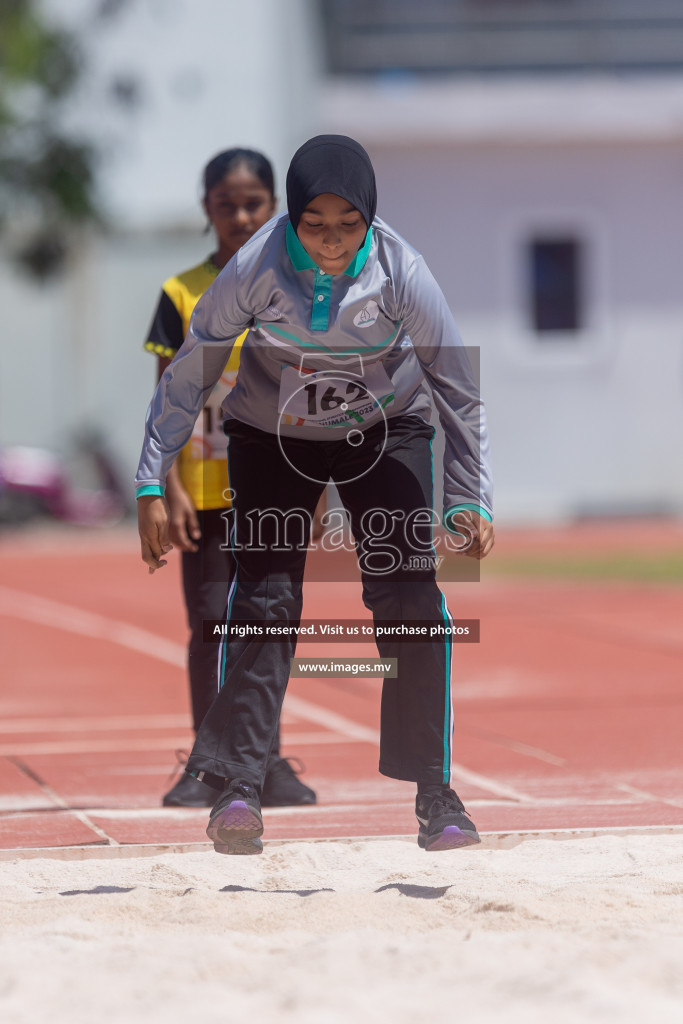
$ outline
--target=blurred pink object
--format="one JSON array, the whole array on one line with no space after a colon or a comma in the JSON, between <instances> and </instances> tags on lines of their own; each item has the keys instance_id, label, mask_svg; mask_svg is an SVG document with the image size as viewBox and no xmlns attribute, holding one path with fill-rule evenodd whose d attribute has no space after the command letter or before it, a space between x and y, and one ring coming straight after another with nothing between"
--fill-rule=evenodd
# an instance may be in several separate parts
<instances>
[{"instance_id":1,"label":"blurred pink object","mask_svg":"<svg viewBox=\"0 0 683 1024\"><path fill-rule=\"evenodd\" d=\"M0 449L0 523L18 523L41 516L48 516L72 523L86 525L109 525L118 521L124 516L126 509L120 493L112 489L86 490L75 488L70 485L66 469L61 459L49 450L25 446Z\"/></svg>"}]
</instances>

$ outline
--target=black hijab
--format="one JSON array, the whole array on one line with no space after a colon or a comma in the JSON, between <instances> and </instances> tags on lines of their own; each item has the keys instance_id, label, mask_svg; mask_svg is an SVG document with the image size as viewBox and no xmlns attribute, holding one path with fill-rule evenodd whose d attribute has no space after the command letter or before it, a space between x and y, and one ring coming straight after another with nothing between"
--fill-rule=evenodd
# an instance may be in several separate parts
<instances>
[{"instance_id":1,"label":"black hijab","mask_svg":"<svg viewBox=\"0 0 683 1024\"><path fill-rule=\"evenodd\" d=\"M357 142L349 137L338 135L320 135L309 140L298 149L291 160L286 181L287 202L290 221L296 231L303 210L316 196L327 193L335 194L346 200L361 213L369 228L376 213L377 198L375 176L371 161L365 149Z\"/></svg>"}]
</instances>

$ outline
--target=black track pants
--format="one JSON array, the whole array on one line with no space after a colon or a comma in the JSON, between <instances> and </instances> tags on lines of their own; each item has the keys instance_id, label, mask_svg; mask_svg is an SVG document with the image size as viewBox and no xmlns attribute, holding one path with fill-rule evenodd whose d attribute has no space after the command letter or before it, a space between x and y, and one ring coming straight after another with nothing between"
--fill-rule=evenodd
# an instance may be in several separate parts
<instances>
[{"instance_id":1,"label":"black track pants","mask_svg":"<svg viewBox=\"0 0 683 1024\"><path fill-rule=\"evenodd\" d=\"M190 635L188 646L188 669L194 733L196 733L218 693L218 644L203 641L203 622L212 620L225 621L228 593L234 577L235 563L229 544L229 538L233 520L232 509L211 509L196 512L202 536L196 552L182 552L182 579L187 618ZM271 751L272 756L279 756L279 729L277 727Z\"/></svg>"},{"instance_id":2,"label":"black track pants","mask_svg":"<svg viewBox=\"0 0 683 1024\"><path fill-rule=\"evenodd\" d=\"M319 442L277 437L233 420L228 421L230 479L235 493L234 543L237 569L228 600L228 622L299 624L309 524L328 478L334 481L350 519L362 576L364 601L376 621L428 620L443 623L449 618L445 600L436 584L434 567L413 569L411 559L429 545L429 526L405 531L420 510L432 509L431 427L416 416L400 416L367 431L358 446L341 440ZM243 780L261 786L287 683L296 641L264 642L254 635L224 644L220 669L221 689L201 724L187 770ZM398 677L383 682L379 771L393 778L430 783L446 783L450 777L451 744L450 641L444 637L412 643L380 642L380 656L398 658ZM377 543L377 536L393 522L390 545ZM294 530L284 544L282 523Z\"/></svg>"}]
</instances>

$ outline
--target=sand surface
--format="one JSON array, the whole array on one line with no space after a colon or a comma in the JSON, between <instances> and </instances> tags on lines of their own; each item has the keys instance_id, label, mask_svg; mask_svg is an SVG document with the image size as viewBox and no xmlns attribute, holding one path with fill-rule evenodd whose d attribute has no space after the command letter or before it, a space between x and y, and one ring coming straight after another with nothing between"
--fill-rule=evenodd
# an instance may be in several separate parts
<instances>
[{"instance_id":1,"label":"sand surface","mask_svg":"<svg viewBox=\"0 0 683 1024\"><path fill-rule=\"evenodd\" d=\"M563 839L527 838L511 848L480 848L427 855L412 842L398 840L272 843L261 857L222 857L210 851L80 860L18 859L1 863L0 1018L5 1024L64 1024L236 1022L323 1024L381 1022L475 1021L559 1024L592 1021L683 1021L683 834L642 834Z\"/></svg>"}]
</instances>

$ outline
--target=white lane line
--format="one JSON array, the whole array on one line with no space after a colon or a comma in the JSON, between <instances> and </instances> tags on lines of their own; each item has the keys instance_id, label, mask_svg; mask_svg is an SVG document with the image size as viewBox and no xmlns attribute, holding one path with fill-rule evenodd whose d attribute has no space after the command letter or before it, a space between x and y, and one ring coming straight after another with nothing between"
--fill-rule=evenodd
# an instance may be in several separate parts
<instances>
[{"instance_id":1,"label":"white lane line","mask_svg":"<svg viewBox=\"0 0 683 1024\"><path fill-rule=\"evenodd\" d=\"M286 741L288 747L301 746L330 745L351 743L366 742L365 737L358 737L344 736L337 733L323 732L294 732L287 730L284 734Z\"/></svg>"},{"instance_id":2,"label":"white lane line","mask_svg":"<svg viewBox=\"0 0 683 1024\"><path fill-rule=\"evenodd\" d=\"M32 780L59 809L72 815L94 833L101 840L109 845L118 846L118 841L111 837L99 826L91 821L87 813L71 807L57 792L28 766L17 758L13 758L12 763L26 776Z\"/></svg>"},{"instance_id":3,"label":"white lane line","mask_svg":"<svg viewBox=\"0 0 683 1024\"><path fill-rule=\"evenodd\" d=\"M316 705L298 696L288 695L287 699L291 711L345 735L350 739L364 740L378 747L380 736L379 731L362 726L343 716ZM536 800L531 796L488 777L471 771L462 765L453 763L452 768L456 776L498 796L527 804L535 804Z\"/></svg>"},{"instance_id":4,"label":"white lane line","mask_svg":"<svg viewBox=\"0 0 683 1024\"><path fill-rule=\"evenodd\" d=\"M647 802L655 802L678 808L683 808L683 799L679 800L672 799L656 795L644 790L637 788L625 783L618 783L614 786L621 791L637 797Z\"/></svg>"},{"instance_id":5,"label":"white lane line","mask_svg":"<svg viewBox=\"0 0 683 1024\"><path fill-rule=\"evenodd\" d=\"M528 805L535 805L539 803L537 799L516 789L489 777L472 771L462 764L452 762L452 771L455 781L461 779L495 795L501 797Z\"/></svg>"},{"instance_id":6,"label":"white lane line","mask_svg":"<svg viewBox=\"0 0 683 1024\"><path fill-rule=\"evenodd\" d=\"M185 749L192 745L193 737L188 725L188 732L181 737L143 738L130 738L91 740L74 740L15 743L0 744L0 756L31 756L41 755L103 753Z\"/></svg>"},{"instance_id":7,"label":"white lane line","mask_svg":"<svg viewBox=\"0 0 683 1024\"><path fill-rule=\"evenodd\" d=\"M380 735L378 730L360 724L337 713L317 705L301 697L288 693L286 699L290 711L304 719L326 727L347 739L365 742L379 746Z\"/></svg>"},{"instance_id":8,"label":"white lane line","mask_svg":"<svg viewBox=\"0 0 683 1024\"><path fill-rule=\"evenodd\" d=\"M193 743L193 734L188 724L188 732L182 736L153 737L148 739L139 739L123 737L86 740L76 740L0 743L0 756L76 754L162 750L171 751L178 749L190 749ZM359 738L327 733L311 733L286 733L287 744L292 746L331 745L365 741Z\"/></svg>"},{"instance_id":9,"label":"white lane line","mask_svg":"<svg viewBox=\"0 0 683 1024\"><path fill-rule=\"evenodd\" d=\"M98 806L89 806L84 814L102 819L122 820L159 819L172 818L190 820L195 817L205 820L207 808L171 808L157 807L129 808ZM264 816L276 818L295 817L300 814L311 815L332 815L340 813L358 813L357 803L332 803L304 806L263 808ZM641 801L610 799L582 800L581 806L600 807L636 807L641 805ZM392 802L369 802L365 805L377 814L383 811L410 813L404 800ZM467 799L467 807L472 808L510 808L509 800L490 798ZM45 813L46 808L39 806L28 808L24 805L11 814L12 819L31 817ZM568 806L566 798L541 799L534 804L534 810ZM67 805L52 813L79 814ZM13 807L0 800L0 808L6 811L12 811ZM91 827L98 828L95 824L91 822Z\"/></svg>"},{"instance_id":10,"label":"white lane line","mask_svg":"<svg viewBox=\"0 0 683 1024\"><path fill-rule=\"evenodd\" d=\"M184 667L186 663L186 648L181 644L166 639L133 625L56 601L0 585L0 614L77 634L111 642L178 667Z\"/></svg>"},{"instance_id":11,"label":"white lane line","mask_svg":"<svg viewBox=\"0 0 683 1024\"><path fill-rule=\"evenodd\" d=\"M140 628L65 604L10 588L0 586L0 613L77 633L104 639L176 666L185 666L186 651L183 645L167 640ZM287 703L292 713L339 734L348 739L379 745L379 731L363 725L293 694L287 694ZM533 798L485 776L473 772L461 765L454 765L453 769L459 776L486 791L528 804L535 803ZM147 743L144 748L129 747L125 749L159 749Z\"/></svg>"},{"instance_id":12,"label":"white lane line","mask_svg":"<svg viewBox=\"0 0 683 1024\"><path fill-rule=\"evenodd\" d=\"M517 753L536 759L555 766L563 767L569 763L566 759L531 745L525 744L515 740L505 738L498 741L501 745L506 747Z\"/></svg>"},{"instance_id":13,"label":"white lane line","mask_svg":"<svg viewBox=\"0 0 683 1024\"><path fill-rule=\"evenodd\" d=\"M123 731L189 728L189 716L177 714L143 715L95 716L79 717L48 717L0 718L0 736L14 733L69 732Z\"/></svg>"},{"instance_id":14,"label":"white lane line","mask_svg":"<svg viewBox=\"0 0 683 1024\"><path fill-rule=\"evenodd\" d=\"M470 729L471 734L494 744L502 746L515 752L560 767L566 766L568 761L541 748L529 745L500 734L481 729Z\"/></svg>"}]
</instances>

